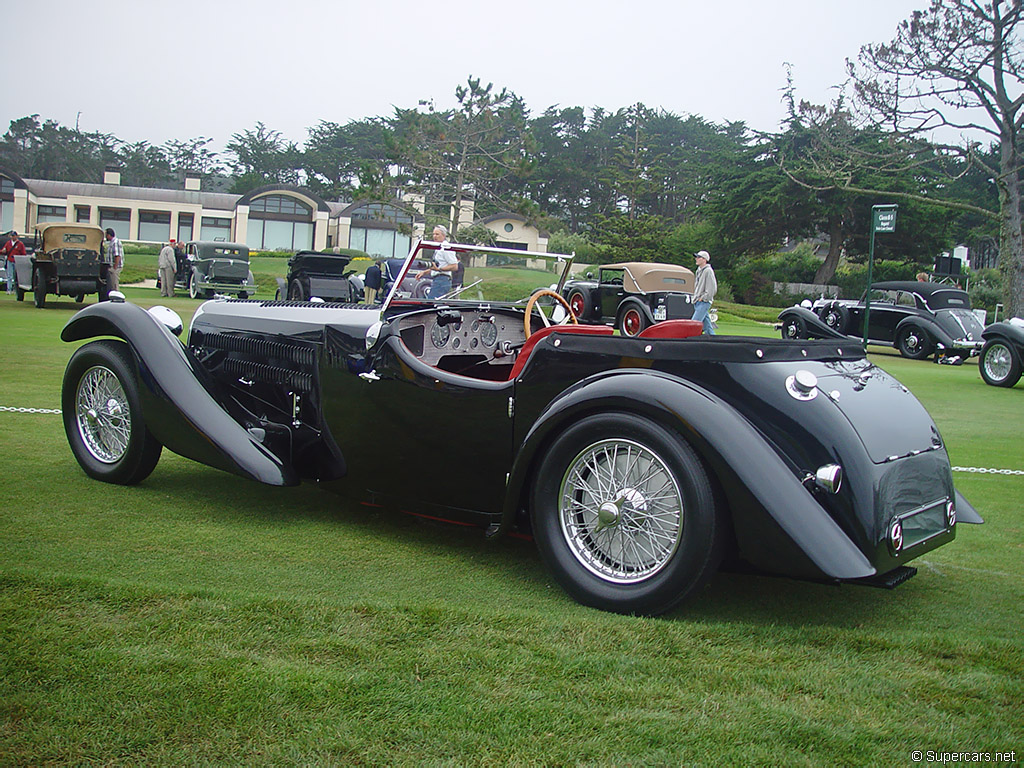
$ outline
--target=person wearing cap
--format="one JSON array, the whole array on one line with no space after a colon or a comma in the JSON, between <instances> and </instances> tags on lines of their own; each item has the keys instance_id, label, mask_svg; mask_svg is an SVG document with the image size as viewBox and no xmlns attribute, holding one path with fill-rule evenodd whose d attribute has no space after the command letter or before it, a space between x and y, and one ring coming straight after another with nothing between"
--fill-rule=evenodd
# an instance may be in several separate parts
<instances>
[{"instance_id":1,"label":"person wearing cap","mask_svg":"<svg viewBox=\"0 0 1024 768\"><path fill-rule=\"evenodd\" d=\"M174 240L164 245L159 253L158 262L158 266L160 278L160 295L164 297L174 297L175 274L177 265L174 247Z\"/></svg>"},{"instance_id":2,"label":"person wearing cap","mask_svg":"<svg viewBox=\"0 0 1024 768\"><path fill-rule=\"evenodd\" d=\"M26 250L24 245L20 239L17 232L12 230L9 234L9 239L0 251L5 257L4 261L6 273L6 292L10 294L15 292L16 284L16 268L15 255L26 255Z\"/></svg>"},{"instance_id":3,"label":"person wearing cap","mask_svg":"<svg viewBox=\"0 0 1024 768\"><path fill-rule=\"evenodd\" d=\"M694 254L697 266L695 287L693 296L695 309L692 319L702 322L704 334L715 335L709 315L711 305L717 292L717 281L713 270L710 265L710 256L707 251L702 250Z\"/></svg>"}]
</instances>

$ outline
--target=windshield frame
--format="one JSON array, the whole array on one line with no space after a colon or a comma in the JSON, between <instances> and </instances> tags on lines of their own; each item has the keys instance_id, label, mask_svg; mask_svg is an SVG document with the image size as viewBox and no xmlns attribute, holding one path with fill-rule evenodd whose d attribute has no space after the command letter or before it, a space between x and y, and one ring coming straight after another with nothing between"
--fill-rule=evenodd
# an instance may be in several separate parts
<instances>
[{"instance_id":1,"label":"windshield frame","mask_svg":"<svg viewBox=\"0 0 1024 768\"><path fill-rule=\"evenodd\" d=\"M433 252L439 250L449 250L458 254L488 254L503 255L523 261L540 259L548 263L562 264L562 268L554 291L560 293L568 277L570 269L574 261L574 253L569 255L525 250L465 244L418 239L411 248L382 306L382 313L387 311L395 300L402 283L409 274L417 260L421 258L429 262L433 261ZM446 298L439 299L417 299L417 303L436 303L450 301Z\"/></svg>"}]
</instances>

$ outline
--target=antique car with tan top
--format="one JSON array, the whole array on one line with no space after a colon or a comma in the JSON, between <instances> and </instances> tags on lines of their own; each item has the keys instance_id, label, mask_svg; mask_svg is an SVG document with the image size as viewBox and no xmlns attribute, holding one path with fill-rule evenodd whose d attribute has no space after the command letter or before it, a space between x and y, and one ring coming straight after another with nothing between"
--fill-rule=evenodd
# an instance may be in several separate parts
<instances>
[{"instance_id":1,"label":"antique car with tan top","mask_svg":"<svg viewBox=\"0 0 1024 768\"><path fill-rule=\"evenodd\" d=\"M572 280L567 282L562 291L577 318L583 323L612 325L624 335L635 336L651 325L660 321L692 318L694 309L692 298L695 282L694 271L680 265L661 263L626 262L599 266L597 280Z\"/></svg>"},{"instance_id":2,"label":"antique car with tan top","mask_svg":"<svg viewBox=\"0 0 1024 768\"><path fill-rule=\"evenodd\" d=\"M108 265L101 254L103 231L98 225L57 222L48 222L35 225L35 253L16 257L16 299L23 302L26 292L33 291L35 307L44 308L47 295L72 296L81 303L87 294L98 293L100 301L106 301L108 294Z\"/></svg>"}]
</instances>

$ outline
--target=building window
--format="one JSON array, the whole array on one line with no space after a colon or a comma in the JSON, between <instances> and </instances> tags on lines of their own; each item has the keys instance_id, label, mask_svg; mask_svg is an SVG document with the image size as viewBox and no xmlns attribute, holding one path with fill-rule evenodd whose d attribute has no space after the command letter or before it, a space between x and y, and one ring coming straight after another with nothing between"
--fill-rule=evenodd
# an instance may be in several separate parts
<instances>
[{"instance_id":1,"label":"building window","mask_svg":"<svg viewBox=\"0 0 1024 768\"><path fill-rule=\"evenodd\" d=\"M114 230L116 237L123 240L128 239L130 235L130 226L131 214L130 210L124 209L99 208L99 225L104 229L110 228Z\"/></svg>"},{"instance_id":2,"label":"building window","mask_svg":"<svg viewBox=\"0 0 1024 768\"><path fill-rule=\"evenodd\" d=\"M300 216L307 220L311 219L312 208L295 198L282 195L270 195L253 200L250 204L250 217L253 213L280 214L288 216ZM258 218L270 218L265 216L258 216Z\"/></svg>"},{"instance_id":3,"label":"building window","mask_svg":"<svg viewBox=\"0 0 1024 768\"><path fill-rule=\"evenodd\" d=\"M378 257L397 258L406 256L411 248L411 237L392 229L371 229L353 226L350 230L349 243L348 247L352 249L361 250L372 256Z\"/></svg>"},{"instance_id":4,"label":"building window","mask_svg":"<svg viewBox=\"0 0 1024 768\"><path fill-rule=\"evenodd\" d=\"M67 217L67 209L63 206L49 206L39 205L37 211L37 223L52 222L65 222Z\"/></svg>"},{"instance_id":5,"label":"building window","mask_svg":"<svg viewBox=\"0 0 1024 768\"><path fill-rule=\"evenodd\" d=\"M180 213L178 218L177 239L180 242L188 242L193 240L193 232L194 216L190 213Z\"/></svg>"},{"instance_id":6,"label":"building window","mask_svg":"<svg viewBox=\"0 0 1024 768\"><path fill-rule=\"evenodd\" d=\"M165 242L170 238L171 213L167 212L140 211L139 216L139 228L138 239L142 241Z\"/></svg>"},{"instance_id":7,"label":"building window","mask_svg":"<svg viewBox=\"0 0 1024 768\"><path fill-rule=\"evenodd\" d=\"M351 218L355 220L385 222L398 225L405 224L411 228L414 221L412 215L392 205L381 203L367 203L351 212Z\"/></svg>"},{"instance_id":8,"label":"building window","mask_svg":"<svg viewBox=\"0 0 1024 768\"><path fill-rule=\"evenodd\" d=\"M200 240L207 241L230 241L231 235L231 218L207 217L201 217L201 223Z\"/></svg>"},{"instance_id":9,"label":"building window","mask_svg":"<svg viewBox=\"0 0 1024 768\"><path fill-rule=\"evenodd\" d=\"M79 223L89 223L91 220L91 208L88 206L79 206L75 205L75 221Z\"/></svg>"},{"instance_id":10,"label":"building window","mask_svg":"<svg viewBox=\"0 0 1024 768\"><path fill-rule=\"evenodd\" d=\"M511 223L506 223L504 226L504 230L506 233L510 233L513 231L514 227Z\"/></svg>"}]
</instances>

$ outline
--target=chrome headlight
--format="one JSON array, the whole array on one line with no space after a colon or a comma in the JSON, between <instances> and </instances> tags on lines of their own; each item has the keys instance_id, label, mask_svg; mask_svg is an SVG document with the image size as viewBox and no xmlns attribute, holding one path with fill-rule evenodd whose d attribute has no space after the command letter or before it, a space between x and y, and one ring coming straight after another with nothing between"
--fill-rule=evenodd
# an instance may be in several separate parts
<instances>
[{"instance_id":1,"label":"chrome headlight","mask_svg":"<svg viewBox=\"0 0 1024 768\"><path fill-rule=\"evenodd\" d=\"M815 482L818 487L833 494L838 493L841 487L843 475L841 466L837 464L830 464L819 467L815 474Z\"/></svg>"}]
</instances>

